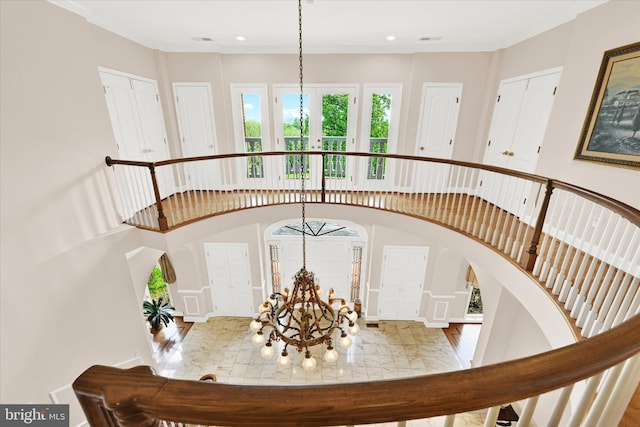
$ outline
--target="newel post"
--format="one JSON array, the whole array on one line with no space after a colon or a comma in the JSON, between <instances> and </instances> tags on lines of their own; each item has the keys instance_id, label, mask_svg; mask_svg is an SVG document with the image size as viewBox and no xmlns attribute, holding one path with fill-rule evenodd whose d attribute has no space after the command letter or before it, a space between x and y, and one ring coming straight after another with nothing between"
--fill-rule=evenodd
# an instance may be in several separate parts
<instances>
[{"instance_id":1,"label":"newel post","mask_svg":"<svg viewBox=\"0 0 640 427\"><path fill-rule=\"evenodd\" d=\"M526 254L524 254L521 264L524 269L529 272L532 272L538 255L537 250L545 220L553 188L553 184L552 180L547 180L545 194L533 233L531 240L530 246Z\"/></svg>"},{"instance_id":2,"label":"newel post","mask_svg":"<svg viewBox=\"0 0 640 427\"><path fill-rule=\"evenodd\" d=\"M168 222L163 210L162 202L159 189L155 172L155 167L152 163L149 167L155 197L158 214L158 222L160 231L164 231L168 230Z\"/></svg>"}]
</instances>

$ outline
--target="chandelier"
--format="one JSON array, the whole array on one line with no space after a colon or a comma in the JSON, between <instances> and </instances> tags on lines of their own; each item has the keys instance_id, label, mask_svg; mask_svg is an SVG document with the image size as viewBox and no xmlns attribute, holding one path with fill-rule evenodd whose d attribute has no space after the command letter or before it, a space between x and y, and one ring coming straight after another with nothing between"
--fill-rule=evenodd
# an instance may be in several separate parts
<instances>
[{"instance_id":1,"label":"chandelier","mask_svg":"<svg viewBox=\"0 0 640 427\"><path fill-rule=\"evenodd\" d=\"M274 342L281 342L285 345L277 360L278 365L285 367L291 364L287 349L292 346L299 352L306 352L301 366L305 370L313 370L317 363L308 348L322 344L327 345L323 360L334 363L338 358L338 354L334 347L334 337L339 337L338 342L341 347L348 348L353 343L349 334L354 335L360 331L356 321L359 315L348 306L346 299L338 298L333 289L329 289L326 301L322 299L320 287L315 280L314 273L306 269L306 252L305 173L306 165L304 153L305 149L304 134L302 31L302 0L298 0L299 70L300 102L300 141L301 149L300 158L301 170L300 174L301 180L300 195L302 223L300 231L302 236L302 267L294 276L293 291L285 288L283 292L273 293L259 308L259 315L250 322L250 329L255 333L251 341L258 346L262 346L261 355L267 360L275 355Z\"/></svg>"}]
</instances>

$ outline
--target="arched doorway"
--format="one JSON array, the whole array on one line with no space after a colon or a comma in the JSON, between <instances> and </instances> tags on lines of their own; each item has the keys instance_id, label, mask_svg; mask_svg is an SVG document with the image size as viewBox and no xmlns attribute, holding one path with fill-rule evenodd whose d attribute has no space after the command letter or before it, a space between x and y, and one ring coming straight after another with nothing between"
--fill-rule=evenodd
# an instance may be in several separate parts
<instances>
[{"instance_id":1,"label":"arched doorway","mask_svg":"<svg viewBox=\"0 0 640 427\"><path fill-rule=\"evenodd\" d=\"M157 300L161 299L171 304L172 300L169 287L165 275L166 274L159 262L155 264L151 272L147 281L147 287L145 296L152 300Z\"/></svg>"},{"instance_id":2,"label":"arched doorway","mask_svg":"<svg viewBox=\"0 0 640 427\"><path fill-rule=\"evenodd\" d=\"M469 293L467 308L465 315L465 320L469 322L482 322L483 316L483 305L481 296L480 285L472 266L469 264L466 275L466 281Z\"/></svg>"}]
</instances>

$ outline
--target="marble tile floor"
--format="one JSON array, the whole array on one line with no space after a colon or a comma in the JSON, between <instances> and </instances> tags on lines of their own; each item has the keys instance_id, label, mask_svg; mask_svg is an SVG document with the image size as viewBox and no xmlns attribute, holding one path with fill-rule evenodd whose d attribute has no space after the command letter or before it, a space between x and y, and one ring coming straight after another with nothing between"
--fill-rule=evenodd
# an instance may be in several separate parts
<instances>
[{"instance_id":1,"label":"marble tile floor","mask_svg":"<svg viewBox=\"0 0 640 427\"><path fill-rule=\"evenodd\" d=\"M260 349L251 343L252 332L247 328L251 319L234 317L217 317L202 323L195 323L184 339L172 349L171 353L158 362L159 374L167 377L196 380L206 374L215 374L219 382L241 384L306 384L354 382L415 376L461 369L461 364L442 330L435 328L425 328L422 323L410 321L379 321L377 327L368 327L360 320L361 331L353 340L352 346L347 350L337 346L339 357L337 362L330 364L322 360L323 347L319 346L311 350L318 364L314 371L306 372L301 367L303 355L290 350L291 364L288 368L280 368L274 359L264 360L260 354ZM474 427L483 425L484 413L457 414L455 422L455 427ZM438 427L444 425L444 416L427 420L408 421L406 425L414 427ZM378 426L397 426L395 422ZM276 343L276 355L281 350Z\"/></svg>"}]
</instances>

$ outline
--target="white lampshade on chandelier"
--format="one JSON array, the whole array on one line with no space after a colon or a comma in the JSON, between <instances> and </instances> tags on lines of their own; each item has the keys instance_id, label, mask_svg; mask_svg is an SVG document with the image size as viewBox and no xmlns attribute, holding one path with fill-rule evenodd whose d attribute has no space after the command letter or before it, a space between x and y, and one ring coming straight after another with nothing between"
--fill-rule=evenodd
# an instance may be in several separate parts
<instances>
[{"instance_id":1,"label":"white lampshade on chandelier","mask_svg":"<svg viewBox=\"0 0 640 427\"><path fill-rule=\"evenodd\" d=\"M306 196L305 191L305 161L303 92L302 29L302 1L298 0L299 47L300 121L300 142L301 186L300 195L302 215L302 251L303 267L295 274L292 293L286 287L283 293L273 293L259 308L259 314L250 324L250 329L255 332L251 341L257 346L262 346L261 353L262 357L269 359L275 355L274 342L284 342L284 347L277 359L278 366L285 367L291 364L287 348L293 347L299 352L305 351L305 355L302 366L305 371L314 370L316 361L308 348L322 344L326 345L324 360L330 363L338 360L338 353L334 347L334 337L342 348L349 348L353 342L351 336L360 332L356 321L359 315L347 305L346 299L336 297L334 290L329 289L326 301L321 299L321 290L314 277L314 273L306 270L306 245L305 222L306 218L305 207Z\"/></svg>"}]
</instances>

